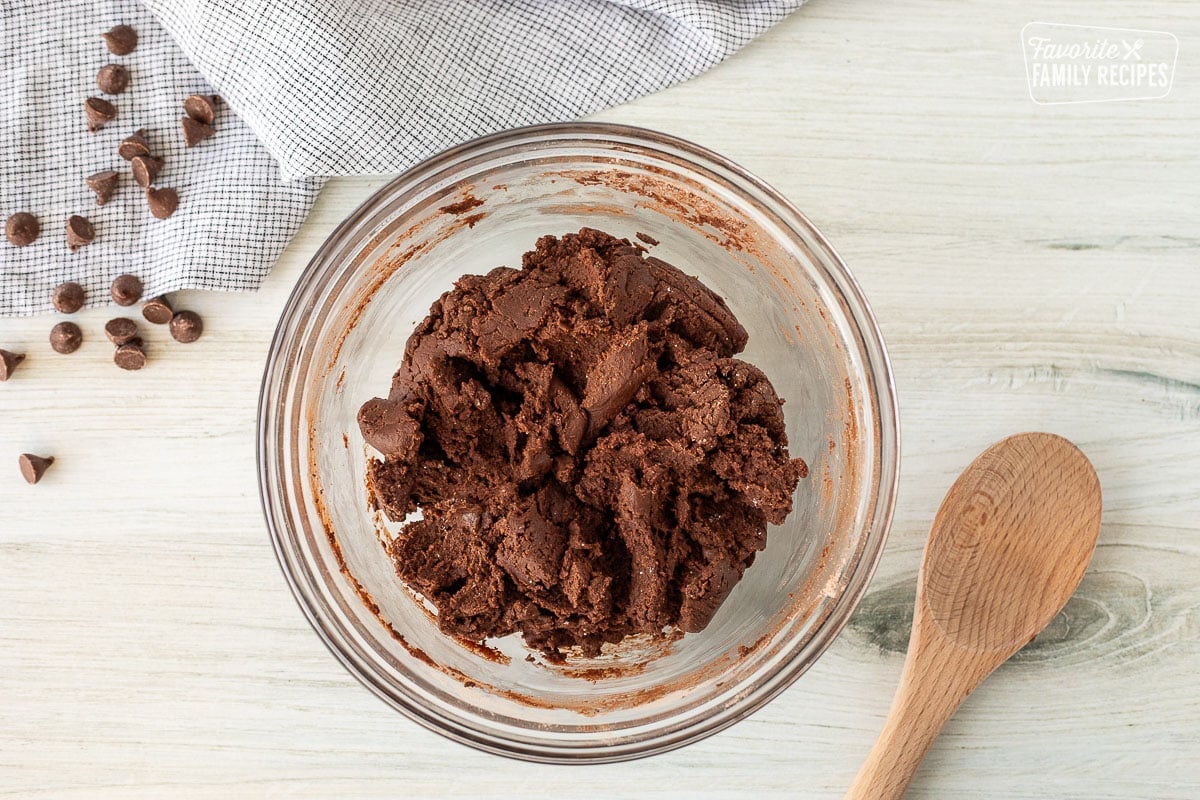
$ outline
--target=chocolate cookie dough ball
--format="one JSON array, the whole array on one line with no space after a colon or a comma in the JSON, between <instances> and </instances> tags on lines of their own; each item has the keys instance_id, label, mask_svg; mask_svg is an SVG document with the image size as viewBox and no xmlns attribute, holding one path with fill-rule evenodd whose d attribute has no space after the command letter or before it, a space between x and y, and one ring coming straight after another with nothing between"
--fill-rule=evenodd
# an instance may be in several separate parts
<instances>
[{"instance_id":1,"label":"chocolate cookie dough ball","mask_svg":"<svg viewBox=\"0 0 1200 800\"><path fill-rule=\"evenodd\" d=\"M475 640L520 633L530 646L552 655L574 646L591 655L631 634L662 635L666 629L703 630L766 542L767 524L783 522L806 464L789 456L780 400L763 372L733 356L746 346L747 334L721 298L697 280L626 241L586 227L577 234L539 239L518 270L505 267L462 278L438 300L410 338L388 396L366 401L357 420L365 441L381 455L368 468L376 504L397 522L419 509L422 519L406 523L387 549L399 577L436 606L442 631Z\"/></svg>"}]
</instances>

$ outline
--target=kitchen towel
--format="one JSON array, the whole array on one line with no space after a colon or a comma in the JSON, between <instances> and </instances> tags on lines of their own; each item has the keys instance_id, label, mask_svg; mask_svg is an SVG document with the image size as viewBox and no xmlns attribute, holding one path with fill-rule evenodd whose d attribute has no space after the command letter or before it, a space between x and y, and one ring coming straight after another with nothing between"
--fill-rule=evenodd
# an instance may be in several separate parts
<instances>
[{"instance_id":1,"label":"kitchen towel","mask_svg":"<svg viewBox=\"0 0 1200 800\"><path fill-rule=\"evenodd\" d=\"M0 15L0 217L24 210L38 217L42 235L26 248L0 241L0 314L48 311L51 289L65 279L83 283L91 305L106 302L108 285L116 275L130 271L142 278L150 295L182 288L247 289L256 288L308 212L325 176L399 172L437 151L483 134L522 125L571 119L687 79L713 66L802 4L800 0L168 0L2 0ZM179 191L179 208L168 220L154 219L116 148L121 138L145 127L152 150L165 161L156 183ZM180 128L184 96L211 91L221 96L214 137L185 149ZM96 133L88 133L82 105L89 96L105 97L117 107L117 118ZM110 55L99 35L118 23L136 28L139 44L129 56ZM84 179L106 168L121 171L119 188L109 203L98 207ZM113 97L96 88L95 73L108 62L130 70L129 89ZM64 229L72 213L94 222L97 239L74 253L67 248Z\"/></svg>"}]
</instances>

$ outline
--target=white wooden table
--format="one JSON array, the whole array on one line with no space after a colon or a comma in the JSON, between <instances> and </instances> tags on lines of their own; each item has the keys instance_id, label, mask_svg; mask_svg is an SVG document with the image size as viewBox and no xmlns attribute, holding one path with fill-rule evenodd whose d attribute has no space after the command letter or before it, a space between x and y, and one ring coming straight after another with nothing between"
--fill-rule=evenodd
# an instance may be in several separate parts
<instances>
[{"instance_id":1,"label":"white wooden table","mask_svg":"<svg viewBox=\"0 0 1200 800\"><path fill-rule=\"evenodd\" d=\"M1117 4L817 0L722 67L682 86L599 116L680 134L732 157L780 188L829 236L864 285L891 348L903 413L903 478L894 528L871 592L849 628L817 666L766 709L716 737L665 756L617 766L566 768L526 764L478 753L422 730L369 694L326 652L296 606L276 565L259 509L254 458L255 408L262 362L277 315L299 271L333 226L386 178L335 180L260 294L233 296L185 293L180 301L202 313L208 328L201 342L183 348L152 332L152 366L137 374L120 373L109 363L111 348L95 333L75 356L56 356L44 345L49 319L0 320L0 346L33 354L0 392L0 796L39 797L840 797L879 728L900 671L916 570L931 516L954 475L986 444L1013 431L1044 428L1073 438L1094 461L1105 492L1104 526L1092 570L1065 615L967 702L928 758L910 793L914 798L1200 798L1200 66L1200 11L1188 0ZM1024 23L1037 20L1171 30L1182 42L1175 87L1166 100L1040 107L1027 94L1019 34ZM59 460L39 486L24 485L14 463L22 451L56 454ZM98 332L108 311L82 314L85 329Z\"/></svg>"}]
</instances>

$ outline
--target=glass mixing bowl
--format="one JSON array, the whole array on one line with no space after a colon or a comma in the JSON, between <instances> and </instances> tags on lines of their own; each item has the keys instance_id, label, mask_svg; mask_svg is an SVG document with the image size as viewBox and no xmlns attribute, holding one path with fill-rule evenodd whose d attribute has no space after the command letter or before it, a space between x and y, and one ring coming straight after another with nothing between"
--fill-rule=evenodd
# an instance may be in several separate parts
<instances>
[{"instance_id":1,"label":"glass mixing bowl","mask_svg":"<svg viewBox=\"0 0 1200 800\"><path fill-rule=\"evenodd\" d=\"M892 377L879 331L859 287L824 238L800 212L764 183L719 155L663 134L615 125L579 123L533 127L490 136L444 152L404 174L369 199L335 230L306 268L282 314L266 365L260 408L258 451L263 508L281 567L306 616L330 649L364 685L411 718L453 739L496 753L540 761L614 761L668 750L709 735L755 711L803 673L836 637L865 590L883 546L893 510L898 468L897 417ZM457 277L519 262L541 234L574 232L584 225L633 239L640 232L658 241L650 252L694 275L723 296L750 334L743 358L765 371L783 399L791 453L810 465L786 524L769 529L766 547L703 632L657 639L630 639L592 659L580 656L553 665L529 652L516 636L475 646L440 634L431 611L397 579L381 545L393 527L369 508L365 474L368 452L355 422L360 403L386 393L410 332Z\"/></svg>"}]
</instances>

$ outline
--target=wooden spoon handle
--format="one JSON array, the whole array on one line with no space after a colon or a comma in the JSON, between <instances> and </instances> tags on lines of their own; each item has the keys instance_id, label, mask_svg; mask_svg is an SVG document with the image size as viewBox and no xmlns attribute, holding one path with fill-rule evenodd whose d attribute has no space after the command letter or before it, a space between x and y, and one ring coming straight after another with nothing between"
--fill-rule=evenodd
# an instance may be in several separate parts
<instances>
[{"instance_id":1,"label":"wooden spoon handle","mask_svg":"<svg viewBox=\"0 0 1200 800\"><path fill-rule=\"evenodd\" d=\"M880 734L846 796L846 800L898 800L902 797L923 759L953 711L947 711L944 705L924 706L920 700L921 693L908 689L902 684Z\"/></svg>"},{"instance_id":2,"label":"wooden spoon handle","mask_svg":"<svg viewBox=\"0 0 1200 800\"><path fill-rule=\"evenodd\" d=\"M963 701L995 666L991 659L981 659L945 638L920 610L918 601L918 610L900 684L880 735L846 796L846 800L897 800L903 796L921 762L945 724Z\"/></svg>"}]
</instances>

